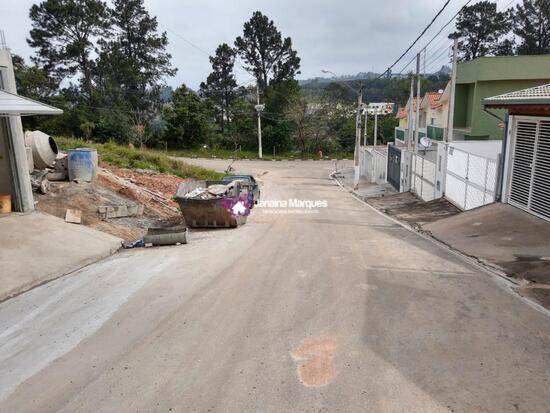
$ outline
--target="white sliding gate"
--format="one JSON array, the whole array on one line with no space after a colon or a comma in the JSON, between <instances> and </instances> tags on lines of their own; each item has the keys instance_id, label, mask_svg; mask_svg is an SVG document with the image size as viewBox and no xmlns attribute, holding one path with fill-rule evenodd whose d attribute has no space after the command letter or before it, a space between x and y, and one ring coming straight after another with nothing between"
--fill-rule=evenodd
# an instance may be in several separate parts
<instances>
[{"instance_id":1,"label":"white sliding gate","mask_svg":"<svg viewBox=\"0 0 550 413\"><path fill-rule=\"evenodd\" d=\"M462 210L468 210L492 203L495 199L495 192L497 181L497 160L477 155L449 146L447 149L446 172L445 197Z\"/></svg>"},{"instance_id":2,"label":"white sliding gate","mask_svg":"<svg viewBox=\"0 0 550 413\"><path fill-rule=\"evenodd\" d=\"M366 177L367 180L372 183L382 184L386 182L387 160L387 150L377 148L377 149L361 147L360 152L360 175Z\"/></svg>"}]
</instances>

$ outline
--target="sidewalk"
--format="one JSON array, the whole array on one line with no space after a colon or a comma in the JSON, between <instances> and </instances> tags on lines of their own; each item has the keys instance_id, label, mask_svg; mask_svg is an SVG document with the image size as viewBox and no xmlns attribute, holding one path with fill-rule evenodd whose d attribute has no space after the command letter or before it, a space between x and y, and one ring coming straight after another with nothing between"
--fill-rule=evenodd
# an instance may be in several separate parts
<instances>
[{"instance_id":1,"label":"sidewalk","mask_svg":"<svg viewBox=\"0 0 550 413\"><path fill-rule=\"evenodd\" d=\"M517 282L516 291L521 295L530 298L550 310L550 243L547 238L550 233L550 223L509 205L498 203L463 212L443 198L425 202L409 192L401 193L386 190L386 185L380 186L368 183L361 180L358 189L352 192L375 208L446 245L452 249L475 259L489 267L498 270ZM347 189L353 188L353 172L349 170L335 176Z\"/></svg>"},{"instance_id":2,"label":"sidewalk","mask_svg":"<svg viewBox=\"0 0 550 413\"><path fill-rule=\"evenodd\" d=\"M388 183L381 185L367 181L364 177L361 177L359 181L359 187L353 192L363 198L383 196L397 193L393 187ZM352 189L354 186L354 172L353 168L347 168L337 172L335 177L347 188Z\"/></svg>"},{"instance_id":3,"label":"sidewalk","mask_svg":"<svg viewBox=\"0 0 550 413\"><path fill-rule=\"evenodd\" d=\"M464 212L449 218L423 226L423 230L435 238L460 251L467 255L472 256L499 268L519 282L518 292L522 295L532 297L546 307L550 309L550 222L543 220L507 204L496 203L487 206Z\"/></svg>"},{"instance_id":4,"label":"sidewalk","mask_svg":"<svg viewBox=\"0 0 550 413\"><path fill-rule=\"evenodd\" d=\"M0 280L0 302L28 290L36 286L59 277L114 253L119 249L122 241L118 238L82 225L69 224L54 216L38 212L28 214L11 214L0 217L0 234L2 241L0 252L1 275Z\"/></svg>"}]
</instances>

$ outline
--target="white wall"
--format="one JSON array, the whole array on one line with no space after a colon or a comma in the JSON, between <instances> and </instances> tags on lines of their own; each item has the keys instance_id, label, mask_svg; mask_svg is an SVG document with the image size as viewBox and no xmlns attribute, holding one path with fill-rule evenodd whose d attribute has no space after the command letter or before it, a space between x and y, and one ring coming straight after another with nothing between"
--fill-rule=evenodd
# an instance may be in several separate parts
<instances>
[{"instance_id":1,"label":"white wall","mask_svg":"<svg viewBox=\"0 0 550 413\"><path fill-rule=\"evenodd\" d=\"M482 140L478 141L455 141L450 143L449 146L468 152L475 155L484 157L489 158L495 160L497 159L502 150L502 140Z\"/></svg>"}]
</instances>

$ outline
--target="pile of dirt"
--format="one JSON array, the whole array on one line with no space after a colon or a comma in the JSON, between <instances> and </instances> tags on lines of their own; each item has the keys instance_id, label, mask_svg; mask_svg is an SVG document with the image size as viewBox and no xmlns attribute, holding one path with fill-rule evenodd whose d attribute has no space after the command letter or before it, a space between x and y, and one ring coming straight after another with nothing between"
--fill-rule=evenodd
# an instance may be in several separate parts
<instances>
[{"instance_id":1,"label":"pile of dirt","mask_svg":"<svg viewBox=\"0 0 550 413\"><path fill-rule=\"evenodd\" d=\"M148 171L140 172L108 167L100 169L97 180L91 183L51 182L51 191L44 195L35 193L36 209L64 219L67 209L74 209L82 212L82 224L116 236L128 241L142 238L149 227L162 225L167 222L180 223L183 219L177 205L172 199L178 184L184 180L171 175L154 173ZM97 211L100 206L108 206L117 207L123 205L130 206L139 204L143 204L143 215L122 218L102 219Z\"/></svg>"},{"instance_id":2,"label":"pile of dirt","mask_svg":"<svg viewBox=\"0 0 550 413\"><path fill-rule=\"evenodd\" d=\"M118 176L124 178L133 183L139 186L161 194L170 199L175 195L178 185L186 180L173 175L159 173L151 170L141 170L135 171L127 169L109 168L109 169Z\"/></svg>"}]
</instances>

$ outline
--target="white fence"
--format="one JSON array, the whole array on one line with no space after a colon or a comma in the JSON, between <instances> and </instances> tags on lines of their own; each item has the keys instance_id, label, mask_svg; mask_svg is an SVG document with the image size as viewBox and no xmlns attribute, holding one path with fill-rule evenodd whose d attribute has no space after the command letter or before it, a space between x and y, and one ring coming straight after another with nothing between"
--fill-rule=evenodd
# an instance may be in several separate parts
<instances>
[{"instance_id":1,"label":"white fence","mask_svg":"<svg viewBox=\"0 0 550 413\"><path fill-rule=\"evenodd\" d=\"M387 166L387 151L379 149L368 148L362 147L360 150L360 175L365 177L368 181L373 183L382 184L386 182Z\"/></svg>"},{"instance_id":2,"label":"white fence","mask_svg":"<svg viewBox=\"0 0 550 413\"><path fill-rule=\"evenodd\" d=\"M461 209L467 210L479 207L494 202L497 179L498 164L497 160L477 155L452 147L447 147L446 156L445 191L445 197Z\"/></svg>"},{"instance_id":3,"label":"white fence","mask_svg":"<svg viewBox=\"0 0 550 413\"><path fill-rule=\"evenodd\" d=\"M431 161L420 155L412 153L411 190L413 191L426 202L436 199L436 174L437 166L435 162Z\"/></svg>"}]
</instances>

